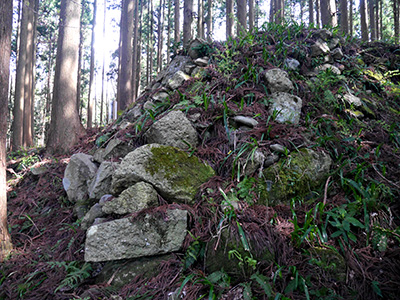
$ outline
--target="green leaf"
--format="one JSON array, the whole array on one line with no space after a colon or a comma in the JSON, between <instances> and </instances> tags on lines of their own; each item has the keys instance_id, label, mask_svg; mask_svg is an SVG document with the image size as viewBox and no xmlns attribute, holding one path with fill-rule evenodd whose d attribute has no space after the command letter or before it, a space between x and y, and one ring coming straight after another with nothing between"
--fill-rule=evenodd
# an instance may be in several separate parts
<instances>
[{"instance_id":1,"label":"green leaf","mask_svg":"<svg viewBox=\"0 0 400 300\"><path fill-rule=\"evenodd\" d=\"M339 236L342 235L343 232L341 231L338 231L334 232L331 236L331 238L334 238Z\"/></svg>"},{"instance_id":2,"label":"green leaf","mask_svg":"<svg viewBox=\"0 0 400 300\"><path fill-rule=\"evenodd\" d=\"M257 273L256 273L251 276L251 279L256 281L263 289L265 293L268 297L272 297L273 293L271 286L269 283L269 278L261 274Z\"/></svg>"},{"instance_id":3,"label":"green leaf","mask_svg":"<svg viewBox=\"0 0 400 300\"><path fill-rule=\"evenodd\" d=\"M353 217L346 217L345 220L349 222L353 225L357 227L362 228L362 229L366 227L358 220Z\"/></svg>"},{"instance_id":4,"label":"green leaf","mask_svg":"<svg viewBox=\"0 0 400 300\"><path fill-rule=\"evenodd\" d=\"M378 296L383 297L382 293L379 287L379 282L375 281L373 281L371 282L373 290Z\"/></svg>"}]
</instances>

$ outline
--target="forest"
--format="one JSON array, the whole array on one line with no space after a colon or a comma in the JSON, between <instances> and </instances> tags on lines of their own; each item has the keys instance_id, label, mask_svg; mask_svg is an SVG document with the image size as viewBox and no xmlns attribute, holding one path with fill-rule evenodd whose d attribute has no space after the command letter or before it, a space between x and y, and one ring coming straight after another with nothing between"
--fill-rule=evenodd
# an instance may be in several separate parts
<instances>
[{"instance_id":1,"label":"forest","mask_svg":"<svg viewBox=\"0 0 400 300\"><path fill-rule=\"evenodd\" d=\"M1 0L0 9L0 299L398 299L400 274L400 0L273 0L267 1L247 0Z\"/></svg>"}]
</instances>

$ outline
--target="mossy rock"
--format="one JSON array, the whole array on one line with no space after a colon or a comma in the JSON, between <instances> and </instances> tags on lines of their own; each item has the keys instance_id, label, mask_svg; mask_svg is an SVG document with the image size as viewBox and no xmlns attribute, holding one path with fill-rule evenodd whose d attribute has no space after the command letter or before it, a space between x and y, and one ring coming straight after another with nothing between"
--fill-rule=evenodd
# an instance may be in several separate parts
<instances>
[{"instance_id":1,"label":"mossy rock","mask_svg":"<svg viewBox=\"0 0 400 300\"><path fill-rule=\"evenodd\" d=\"M332 162L331 158L327 154L309 149L303 149L293 153L286 158L264 170L263 174L265 181L260 184L261 191L261 196L258 204L272 205L283 204L288 204L291 199L295 197L305 197L322 184L327 176Z\"/></svg>"},{"instance_id":2,"label":"mossy rock","mask_svg":"<svg viewBox=\"0 0 400 300\"><path fill-rule=\"evenodd\" d=\"M152 185L160 195L170 202L185 203L192 204L199 187L215 175L214 170L208 165L199 160L199 158L190 155L185 152L174 147L155 144L151 144L143 146L128 154L122 161L120 165L116 170L113 176L112 183L112 189L115 194L118 194L125 189L139 181L143 181Z\"/></svg>"}]
</instances>

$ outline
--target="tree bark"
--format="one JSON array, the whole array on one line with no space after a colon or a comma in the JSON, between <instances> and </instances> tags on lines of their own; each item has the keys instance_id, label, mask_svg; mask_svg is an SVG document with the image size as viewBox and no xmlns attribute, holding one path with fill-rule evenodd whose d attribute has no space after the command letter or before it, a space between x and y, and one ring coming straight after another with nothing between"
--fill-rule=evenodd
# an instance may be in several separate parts
<instances>
[{"instance_id":1,"label":"tree bark","mask_svg":"<svg viewBox=\"0 0 400 300\"><path fill-rule=\"evenodd\" d=\"M368 37L367 14L365 2L365 0L360 0L360 12L361 18L360 16L361 22L361 33L362 39L365 43L366 42L368 41Z\"/></svg>"},{"instance_id":2,"label":"tree bark","mask_svg":"<svg viewBox=\"0 0 400 300\"><path fill-rule=\"evenodd\" d=\"M52 117L50 127L49 138L47 146L47 152L52 153L65 153L78 141L79 137L84 133L84 129L80 121L76 105L77 85L78 62L80 22L80 11L81 0L61 0L59 33L54 86L54 96L52 110Z\"/></svg>"},{"instance_id":3,"label":"tree bark","mask_svg":"<svg viewBox=\"0 0 400 300\"><path fill-rule=\"evenodd\" d=\"M90 69L89 89L87 113L87 128L91 128L92 126L93 115L95 102L95 86L94 82L95 68L95 47L94 49L95 35L96 20L97 10L97 0L94 0L93 5L93 12L92 27L91 46Z\"/></svg>"},{"instance_id":4,"label":"tree bark","mask_svg":"<svg viewBox=\"0 0 400 300\"><path fill-rule=\"evenodd\" d=\"M246 0L236 0L237 2L237 17L238 21L237 28L237 36L241 35L239 34L244 34L247 30L247 15Z\"/></svg>"},{"instance_id":5,"label":"tree bark","mask_svg":"<svg viewBox=\"0 0 400 300\"><path fill-rule=\"evenodd\" d=\"M349 18L350 36L353 37L354 32L353 25L354 27L353 18L353 2L354 4L353 0L350 1Z\"/></svg>"},{"instance_id":6,"label":"tree bark","mask_svg":"<svg viewBox=\"0 0 400 300\"><path fill-rule=\"evenodd\" d=\"M255 21L255 7L254 0L250 0L248 1L249 11L248 15L249 21L249 30L251 33L254 29Z\"/></svg>"},{"instance_id":7,"label":"tree bark","mask_svg":"<svg viewBox=\"0 0 400 300\"><path fill-rule=\"evenodd\" d=\"M370 37L372 41L376 40L376 30L375 11L375 1L373 0L368 0L369 10L369 19L370 31L371 35Z\"/></svg>"},{"instance_id":8,"label":"tree bark","mask_svg":"<svg viewBox=\"0 0 400 300\"><path fill-rule=\"evenodd\" d=\"M309 8L309 24L314 24L314 2L313 0L309 0L308 2Z\"/></svg>"},{"instance_id":9,"label":"tree bark","mask_svg":"<svg viewBox=\"0 0 400 300\"><path fill-rule=\"evenodd\" d=\"M347 0L340 0L340 10L341 14L340 23L340 27L343 34L348 35L349 31L348 11L348 4Z\"/></svg>"},{"instance_id":10,"label":"tree bark","mask_svg":"<svg viewBox=\"0 0 400 300\"><path fill-rule=\"evenodd\" d=\"M118 100L117 107L118 111L122 111L126 109L133 99L132 82L132 46L134 10L135 5L134 0L123 0L123 3L121 15L121 34L120 65L118 77L119 84L118 95Z\"/></svg>"},{"instance_id":11,"label":"tree bark","mask_svg":"<svg viewBox=\"0 0 400 300\"><path fill-rule=\"evenodd\" d=\"M133 54L132 75L132 82L133 98L133 102L135 102L138 94L138 77L137 79L138 74L137 69L141 67L140 66L139 62L138 62L140 54L140 47L138 43L139 39L140 39L139 32L139 27L141 22L140 17L141 19L141 15L139 12L141 5L141 1L137 0L135 4L134 21L134 25L133 46Z\"/></svg>"},{"instance_id":12,"label":"tree bark","mask_svg":"<svg viewBox=\"0 0 400 300\"><path fill-rule=\"evenodd\" d=\"M208 7L207 8L207 38L210 43L212 41L213 27L213 18L212 14L213 12L212 5L213 7L213 2L212 0L208 0L207 3Z\"/></svg>"},{"instance_id":13,"label":"tree bark","mask_svg":"<svg viewBox=\"0 0 400 300\"><path fill-rule=\"evenodd\" d=\"M206 38L205 37L204 32L204 0L198 0L198 19L197 28L198 28L197 32L197 36L202 39Z\"/></svg>"},{"instance_id":14,"label":"tree bark","mask_svg":"<svg viewBox=\"0 0 400 300\"><path fill-rule=\"evenodd\" d=\"M180 2L179 0L175 0L174 3L174 40L175 44L179 43L180 41Z\"/></svg>"},{"instance_id":15,"label":"tree bark","mask_svg":"<svg viewBox=\"0 0 400 300\"><path fill-rule=\"evenodd\" d=\"M228 39L233 36L233 28L234 14L233 16L234 10L233 0L227 0L226 3L226 39Z\"/></svg>"},{"instance_id":16,"label":"tree bark","mask_svg":"<svg viewBox=\"0 0 400 300\"><path fill-rule=\"evenodd\" d=\"M399 5L398 0L392 0L393 9L394 27L394 33L395 43L398 43L399 41L400 33L399 10Z\"/></svg>"},{"instance_id":17,"label":"tree bark","mask_svg":"<svg viewBox=\"0 0 400 300\"><path fill-rule=\"evenodd\" d=\"M183 32L183 48L186 49L190 40L192 39L192 33L193 13L193 0L185 0L184 3L184 11Z\"/></svg>"},{"instance_id":18,"label":"tree bark","mask_svg":"<svg viewBox=\"0 0 400 300\"><path fill-rule=\"evenodd\" d=\"M320 2L321 16L322 25L325 26L329 26L333 27L337 26L336 4L335 0L321 0Z\"/></svg>"},{"instance_id":19,"label":"tree bark","mask_svg":"<svg viewBox=\"0 0 400 300\"><path fill-rule=\"evenodd\" d=\"M321 5L320 4L320 0L316 0L316 27L319 28L320 28L321 22L321 8L320 10Z\"/></svg>"},{"instance_id":20,"label":"tree bark","mask_svg":"<svg viewBox=\"0 0 400 300\"><path fill-rule=\"evenodd\" d=\"M100 121L100 125L104 124L103 123L103 108L105 101L104 102L106 85L105 78L105 59L106 55L105 51L103 51L102 62L102 82L101 87L102 85L101 92L101 98ZM107 0L104 0L103 15L103 20L102 35L104 40L106 37L106 27L105 29L106 23L107 4ZM108 122L108 106L106 102L106 125Z\"/></svg>"},{"instance_id":21,"label":"tree bark","mask_svg":"<svg viewBox=\"0 0 400 300\"><path fill-rule=\"evenodd\" d=\"M274 22L277 24L283 24L284 20L284 0L273 0L275 1L274 6Z\"/></svg>"},{"instance_id":22,"label":"tree bark","mask_svg":"<svg viewBox=\"0 0 400 300\"><path fill-rule=\"evenodd\" d=\"M172 6L172 2L170 1L168 1L168 5L167 22L167 54L166 52L167 60L166 58L167 64L170 62L170 57L171 53L170 49L171 45L171 24Z\"/></svg>"},{"instance_id":23,"label":"tree bark","mask_svg":"<svg viewBox=\"0 0 400 300\"><path fill-rule=\"evenodd\" d=\"M8 256L12 249L11 237L8 231L7 220L7 206L6 161L6 149L7 127L7 115L8 111L6 108L8 104L9 73L10 71L9 67L10 63L11 45L12 17L13 10L12 5L12 0L2 0L0 3L0 79L0 107L3 109L0 109L0 263Z\"/></svg>"},{"instance_id":24,"label":"tree bark","mask_svg":"<svg viewBox=\"0 0 400 300\"><path fill-rule=\"evenodd\" d=\"M161 0L160 3L158 19L158 36L157 43L158 41L157 48L157 73L161 72L162 66L162 60L163 54L162 56L163 48L163 42L164 22L164 15L165 11L164 6L164 0Z\"/></svg>"}]
</instances>

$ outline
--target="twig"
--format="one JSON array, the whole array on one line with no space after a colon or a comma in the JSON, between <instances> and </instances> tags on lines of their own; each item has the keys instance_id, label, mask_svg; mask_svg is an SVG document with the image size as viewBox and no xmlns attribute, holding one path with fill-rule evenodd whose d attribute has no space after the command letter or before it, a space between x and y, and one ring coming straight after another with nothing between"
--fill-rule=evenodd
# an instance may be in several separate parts
<instances>
[{"instance_id":1,"label":"twig","mask_svg":"<svg viewBox=\"0 0 400 300\"><path fill-rule=\"evenodd\" d=\"M390 184L400 189L400 186L386 178L382 175L376 167L375 164L372 164L372 166L379 176Z\"/></svg>"},{"instance_id":2,"label":"twig","mask_svg":"<svg viewBox=\"0 0 400 300\"><path fill-rule=\"evenodd\" d=\"M324 197L323 204L325 207L327 199L328 185L331 178L331 176L329 176L326 182L324 192Z\"/></svg>"}]
</instances>

